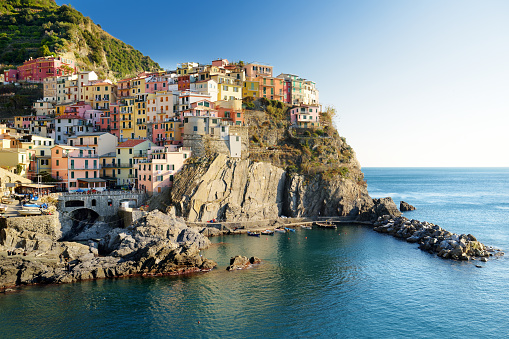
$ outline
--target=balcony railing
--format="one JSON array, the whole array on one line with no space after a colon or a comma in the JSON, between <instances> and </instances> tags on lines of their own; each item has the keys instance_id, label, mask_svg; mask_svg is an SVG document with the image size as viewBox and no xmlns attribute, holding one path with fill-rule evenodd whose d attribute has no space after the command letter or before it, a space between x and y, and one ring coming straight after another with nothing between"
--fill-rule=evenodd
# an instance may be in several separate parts
<instances>
[{"instance_id":1,"label":"balcony railing","mask_svg":"<svg viewBox=\"0 0 509 339\"><path fill-rule=\"evenodd\" d=\"M100 169L99 166L72 166L71 165L70 170L96 170Z\"/></svg>"},{"instance_id":2,"label":"balcony railing","mask_svg":"<svg viewBox=\"0 0 509 339\"><path fill-rule=\"evenodd\" d=\"M125 163L117 163L116 166L118 168L132 168L133 164Z\"/></svg>"}]
</instances>

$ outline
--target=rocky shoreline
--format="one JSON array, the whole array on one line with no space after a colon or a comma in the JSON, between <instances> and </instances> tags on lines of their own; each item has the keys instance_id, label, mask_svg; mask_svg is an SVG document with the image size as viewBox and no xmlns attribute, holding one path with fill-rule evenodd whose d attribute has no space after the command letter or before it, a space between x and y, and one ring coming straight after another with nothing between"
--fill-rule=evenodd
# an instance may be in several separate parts
<instances>
[{"instance_id":1,"label":"rocky shoreline","mask_svg":"<svg viewBox=\"0 0 509 339\"><path fill-rule=\"evenodd\" d=\"M22 285L62 283L105 278L114 278L139 275L149 276L174 275L210 271L217 263L200 256L199 251L211 244L207 237L200 233L198 229L188 227L182 219L154 210L127 228L115 228L99 241L89 241L85 244L76 242L59 242L60 235L53 219L45 223L43 218L38 224L36 218L25 218L32 226L31 230L4 226L0 231L0 251L6 253L14 249L15 255L5 255L0 262L0 290Z\"/></svg>"},{"instance_id":2,"label":"rocky shoreline","mask_svg":"<svg viewBox=\"0 0 509 339\"><path fill-rule=\"evenodd\" d=\"M168 214L156 210L147 213L128 227L111 229L102 239L74 242L60 241L62 234L58 215L36 217L3 219L0 225L0 291L23 285L68 283L87 280L136 276L152 276L175 275L209 271L217 265L214 261L200 257L199 251L211 245L208 237L261 229L247 228L233 232L229 230L221 231L214 227L200 226L189 227L184 220L170 211ZM401 215L391 198L373 199L372 208L360 215L356 222L372 226L375 231L403 239L411 243L418 243L421 249L445 259L487 261L489 257L497 257L505 254L501 251L484 245L471 235L451 233L434 224L406 218ZM245 269L261 262L259 258L233 257L227 270ZM267 227L271 228L285 224L285 219L280 219Z\"/></svg>"}]
</instances>

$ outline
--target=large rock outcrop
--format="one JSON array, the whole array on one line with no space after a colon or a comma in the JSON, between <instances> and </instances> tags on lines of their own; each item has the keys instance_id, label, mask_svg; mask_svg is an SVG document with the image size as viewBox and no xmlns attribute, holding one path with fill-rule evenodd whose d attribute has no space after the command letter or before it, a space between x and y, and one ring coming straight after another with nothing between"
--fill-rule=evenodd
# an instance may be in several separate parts
<instances>
[{"instance_id":1,"label":"large rock outcrop","mask_svg":"<svg viewBox=\"0 0 509 339\"><path fill-rule=\"evenodd\" d=\"M20 224L33 218L12 218L2 225L0 233L0 271L0 287L42 283L65 283L74 281L142 274L147 275L178 274L211 270L216 264L212 261L201 257L199 251L209 245L210 241L196 229L187 227L182 219L157 211L152 211L127 228L117 228L110 231L99 243L90 240L87 244L57 241L60 233L52 226L58 216L40 217L36 225Z\"/></svg>"},{"instance_id":2,"label":"large rock outcrop","mask_svg":"<svg viewBox=\"0 0 509 339\"><path fill-rule=\"evenodd\" d=\"M179 214L191 221L207 221L213 219L232 221L273 219L283 215L294 217L313 216L347 216L354 217L370 208L373 204L365 186L354 179L344 178L340 174L327 177L319 173L311 177L293 173L289 175L285 170L270 163L245 160L236 160L223 155L218 155L205 161L187 164L178 175L170 196Z\"/></svg>"}]
</instances>

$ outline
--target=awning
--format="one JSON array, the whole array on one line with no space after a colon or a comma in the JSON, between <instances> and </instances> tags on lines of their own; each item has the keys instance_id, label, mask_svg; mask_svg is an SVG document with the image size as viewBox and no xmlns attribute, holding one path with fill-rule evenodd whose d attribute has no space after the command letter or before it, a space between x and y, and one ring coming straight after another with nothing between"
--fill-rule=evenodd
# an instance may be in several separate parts
<instances>
[{"instance_id":1,"label":"awning","mask_svg":"<svg viewBox=\"0 0 509 339\"><path fill-rule=\"evenodd\" d=\"M78 182L106 182L106 180L99 178L77 178Z\"/></svg>"},{"instance_id":2,"label":"awning","mask_svg":"<svg viewBox=\"0 0 509 339\"><path fill-rule=\"evenodd\" d=\"M52 188L56 185L37 184L20 184L21 187L32 188L36 189L41 188Z\"/></svg>"}]
</instances>

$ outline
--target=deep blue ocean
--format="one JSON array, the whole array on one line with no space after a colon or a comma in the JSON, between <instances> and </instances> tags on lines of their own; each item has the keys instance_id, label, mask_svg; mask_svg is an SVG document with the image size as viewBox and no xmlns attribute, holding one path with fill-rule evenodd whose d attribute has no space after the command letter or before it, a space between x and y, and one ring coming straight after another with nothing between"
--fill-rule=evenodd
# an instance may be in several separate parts
<instances>
[{"instance_id":1,"label":"deep blue ocean","mask_svg":"<svg viewBox=\"0 0 509 339\"><path fill-rule=\"evenodd\" d=\"M12 294L0 295L0 338L115 338L122 337L223 338L341 337L348 338L495 338L509 337L509 258L505 256L485 263L443 260L419 250L416 245L372 231L369 227L345 225L336 230L313 229L256 238L241 235L212 238L213 245L202 254L217 261L218 268L208 273L179 277L118 279L53 286L26 287ZM364 168L364 172L372 198L390 196L398 203L403 200L415 206L418 210L405 213L407 217L435 223L454 233L471 233L484 243L509 251L509 169L417 168ZM238 254L263 258L263 264L249 270L230 272L225 271L230 257Z\"/></svg>"}]
</instances>

